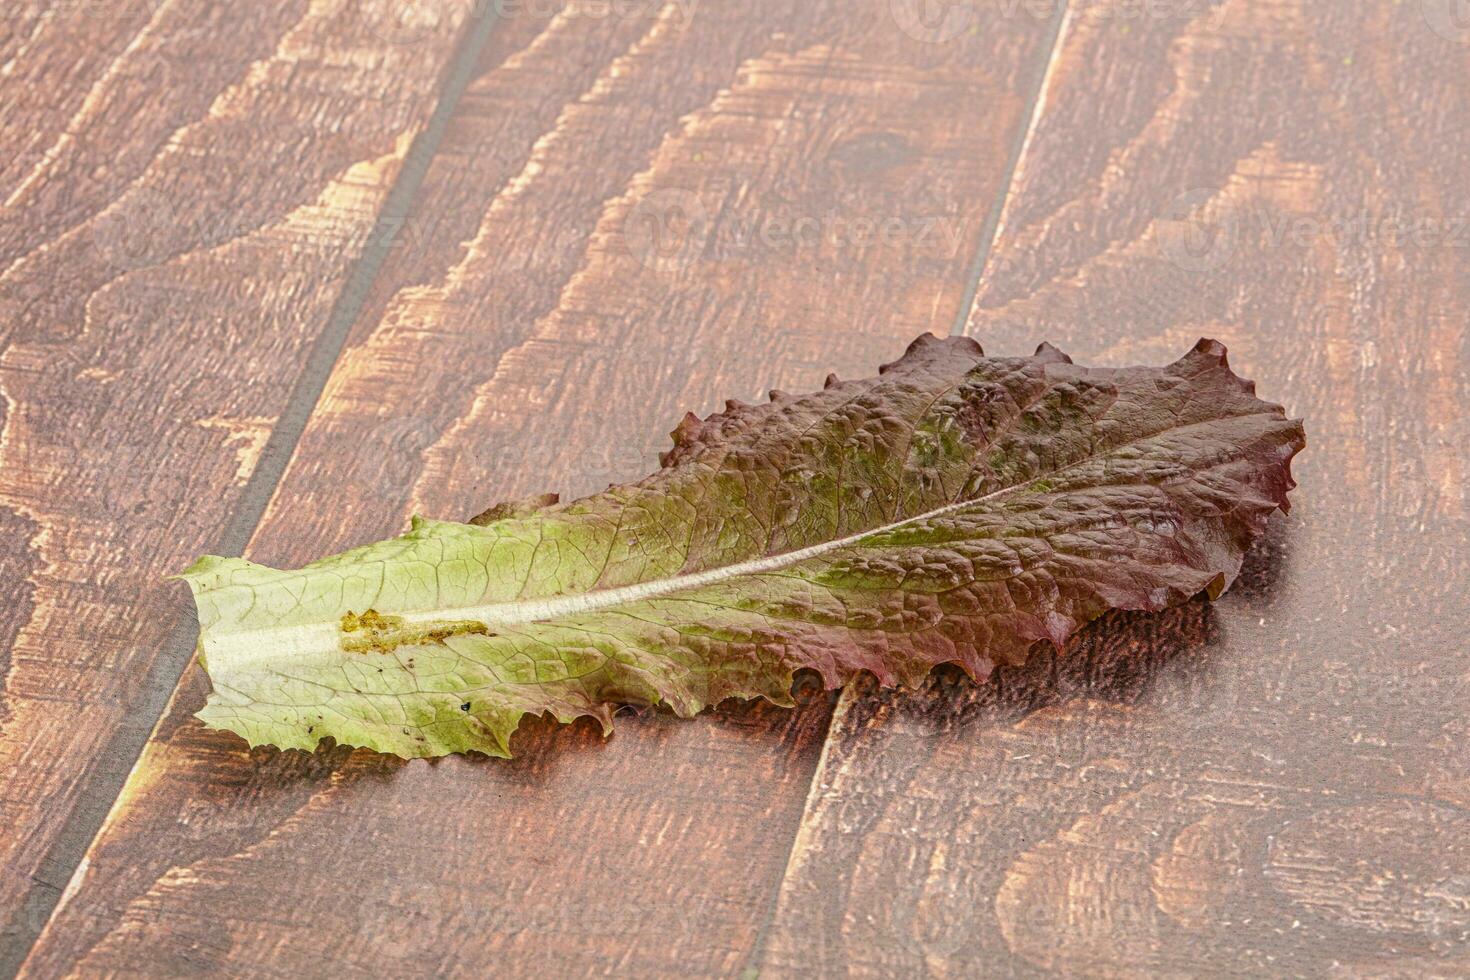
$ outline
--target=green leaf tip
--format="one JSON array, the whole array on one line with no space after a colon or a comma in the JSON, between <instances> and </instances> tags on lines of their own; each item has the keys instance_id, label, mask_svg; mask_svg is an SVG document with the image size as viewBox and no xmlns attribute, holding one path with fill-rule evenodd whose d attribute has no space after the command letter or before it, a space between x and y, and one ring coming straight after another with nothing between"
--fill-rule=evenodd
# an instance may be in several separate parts
<instances>
[{"instance_id":1,"label":"green leaf tip","mask_svg":"<svg viewBox=\"0 0 1470 980\"><path fill-rule=\"evenodd\" d=\"M466 525L414 516L407 534L284 571L233 558L204 557L181 574L194 592L201 626L200 650L213 690L199 717L254 744L312 750L324 739L410 758L473 751L504 757L524 716L593 717L610 733L614 708L626 703L660 705L687 717L727 698L763 698L788 706L794 672L812 668L832 687L865 670L884 684L915 683L937 664L954 662L978 679L999 663L1020 663L1037 641L1062 646L1077 628L1112 608L1159 610L1203 591L1214 599L1228 587L1271 512L1287 506L1291 459L1304 445L1302 426L1228 370L1223 345L1204 339L1173 365L1090 370L1044 343L1031 358L987 358L973 340L923 335L872 379L829 381L822 390L683 418L657 473L566 504L549 494L497 504Z\"/></svg>"}]
</instances>

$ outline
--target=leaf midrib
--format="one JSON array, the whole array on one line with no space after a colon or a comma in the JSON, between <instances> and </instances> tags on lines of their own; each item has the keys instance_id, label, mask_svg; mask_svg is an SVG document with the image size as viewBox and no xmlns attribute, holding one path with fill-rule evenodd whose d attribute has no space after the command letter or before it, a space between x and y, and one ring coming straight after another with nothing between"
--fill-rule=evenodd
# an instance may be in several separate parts
<instances>
[{"instance_id":1,"label":"leaf midrib","mask_svg":"<svg viewBox=\"0 0 1470 980\"><path fill-rule=\"evenodd\" d=\"M1201 426L1260 415L1277 416L1279 409L1216 417L1147 433L1045 472L1028 475L1026 479L975 498L951 503L895 522L789 552L752 559L703 571L573 595L417 611L394 611L408 625L422 625L448 620L477 620L489 627L518 625L580 615L742 577L777 571L916 523L971 509L1016 491L1040 479L1048 478L1160 436ZM245 670L251 664L285 655L303 656L327 652L340 656L336 621L256 629L215 635L205 641L205 653L213 670Z\"/></svg>"}]
</instances>

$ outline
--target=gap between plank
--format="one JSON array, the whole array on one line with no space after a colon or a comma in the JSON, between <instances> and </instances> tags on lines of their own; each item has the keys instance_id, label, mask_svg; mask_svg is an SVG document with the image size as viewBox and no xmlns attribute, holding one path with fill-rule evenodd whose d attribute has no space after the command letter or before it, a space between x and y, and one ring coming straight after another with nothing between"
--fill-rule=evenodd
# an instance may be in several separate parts
<instances>
[{"instance_id":1,"label":"gap between plank","mask_svg":"<svg viewBox=\"0 0 1470 980\"><path fill-rule=\"evenodd\" d=\"M226 556L241 554L253 536L283 476L378 275L393 248L396 230L407 220L458 103L475 76L477 63L499 20L492 5L479 5L450 59L438 99L424 129L413 139L399 174L385 198L372 234L357 257L282 411L213 551ZM57 837L33 875L33 885L0 934L0 979L16 976L64 897L69 897L76 877L84 871L83 860L122 790L192 656L198 634L181 601L175 625L118 729L99 751L93 774L86 779Z\"/></svg>"},{"instance_id":2,"label":"gap between plank","mask_svg":"<svg viewBox=\"0 0 1470 980\"><path fill-rule=\"evenodd\" d=\"M1013 140L1000 185L1000 189L982 227L981 237L966 278L966 286L950 331L951 335L963 335L999 232L1001 222L1020 163L1026 153L1044 108L1046 88L1057 60L1066 25L1071 13L1068 0L1059 0L1044 39L1047 55L1037 68L1022 115L1023 123Z\"/></svg>"},{"instance_id":3,"label":"gap between plank","mask_svg":"<svg viewBox=\"0 0 1470 980\"><path fill-rule=\"evenodd\" d=\"M1009 201L1016 174L1028 148L1044 107L1044 93L1058 58L1070 13L1069 0L1060 0L1049 24L1043 44L1046 54L1037 67L1022 117L1023 123L1013 141L996 197L986 219L976 253L968 271L966 287L951 329L951 335L963 335L998 233L1005 205ZM796 834L792 838L782 876L769 903L766 917L760 928L742 976L743 980L753 980L760 975L770 935L776 923L782 897L798 863L808 851L813 827L812 820L831 760L834 737L840 730L855 698L854 690L861 678L855 677L842 688L828 722L821 751L814 769Z\"/></svg>"}]
</instances>

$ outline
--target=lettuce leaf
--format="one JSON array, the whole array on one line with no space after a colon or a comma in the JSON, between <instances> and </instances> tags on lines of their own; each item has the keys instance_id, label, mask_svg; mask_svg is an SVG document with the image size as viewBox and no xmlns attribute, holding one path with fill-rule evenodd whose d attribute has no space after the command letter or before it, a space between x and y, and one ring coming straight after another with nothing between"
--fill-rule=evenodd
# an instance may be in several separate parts
<instances>
[{"instance_id":1,"label":"lettuce leaf","mask_svg":"<svg viewBox=\"0 0 1470 980\"><path fill-rule=\"evenodd\" d=\"M609 731L614 708L624 703L661 704L686 717L724 699L761 697L788 705L794 671L812 668L832 687L866 670L884 684L918 682L934 665L952 661L979 679L998 663L1019 663L1038 640L1056 644L1110 608L1159 610L1204 590L1216 598L1236 577L1244 553L1291 490L1290 460L1305 445L1302 427L1229 371L1222 345L1205 339L1176 363L1160 368L1087 369L1045 344L1030 358L987 358L972 340L923 335L873 379L828 382L820 391L683 419L653 476L566 504L550 496L498 505L467 525L415 518L408 534L285 571L234 558L204 557L183 574L199 606L200 657L214 689L199 717L252 743L311 750L324 738L410 758L474 750L503 757L523 716L547 713L564 722L591 715Z\"/></svg>"}]
</instances>

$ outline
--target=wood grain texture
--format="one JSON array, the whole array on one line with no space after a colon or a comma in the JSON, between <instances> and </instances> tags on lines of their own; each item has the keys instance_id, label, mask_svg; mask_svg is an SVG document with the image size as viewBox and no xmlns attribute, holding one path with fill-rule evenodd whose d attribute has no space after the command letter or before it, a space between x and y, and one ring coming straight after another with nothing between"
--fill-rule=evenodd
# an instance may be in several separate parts
<instances>
[{"instance_id":1,"label":"wood grain texture","mask_svg":"<svg viewBox=\"0 0 1470 980\"><path fill-rule=\"evenodd\" d=\"M411 510L463 519L498 499L551 488L576 493L646 473L680 415L770 387L818 387L826 371L869 372L920 331L952 323L1043 58L1048 24L1029 17L991 17L952 44L926 43L899 28L886 1L757 3L647 6L638 16L593 21L568 11L536 23L508 18L456 115L396 254L338 366L248 556L288 564L400 530ZM231 735L205 731L189 717L202 702L202 677L190 673L27 967L30 976L172 970L220 975L687 974L738 974L758 944L809 787L832 702L817 696L796 712L736 704L694 724L659 714L622 718L607 742L587 726L523 728L510 765L460 759L407 765L365 753L247 753Z\"/></svg>"},{"instance_id":2,"label":"wood grain texture","mask_svg":"<svg viewBox=\"0 0 1470 980\"><path fill-rule=\"evenodd\" d=\"M26 895L63 887L71 871L48 858L79 799L109 760L106 748L120 731L151 727L156 710L140 719L137 708L170 630L187 611L168 575L218 539L305 362L306 354L370 235L409 145L431 115L470 0L453 9L410 49L383 30L397 15L397 4L318 1L236 6L177 0L154 3L21 5L5 11L0 53L0 137L8 148L0 175L0 584L7 598L0 613L0 913L7 951L43 924L25 920Z\"/></svg>"},{"instance_id":3,"label":"wood grain texture","mask_svg":"<svg viewBox=\"0 0 1470 980\"><path fill-rule=\"evenodd\" d=\"M1227 343L1234 368L1308 422L1291 517L1277 520L1250 573L1219 604L1169 620L1095 633L1068 658L1046 657L981 689L939 683L896 695L844 695L780 897L762 966L772 975L1288 974L1463 975L1470 967L1470 688L1465 641L1470 575L1466 514L1467 323L1470 319L1470 188L1462 178L1470 140L1470 31L1456 32L1434 4L1226 3L1073 5L966 331L994 353L1023 353L1045 338L1087 363L1158 363L1205 334Z\"/></svg>"}]
</instances>

